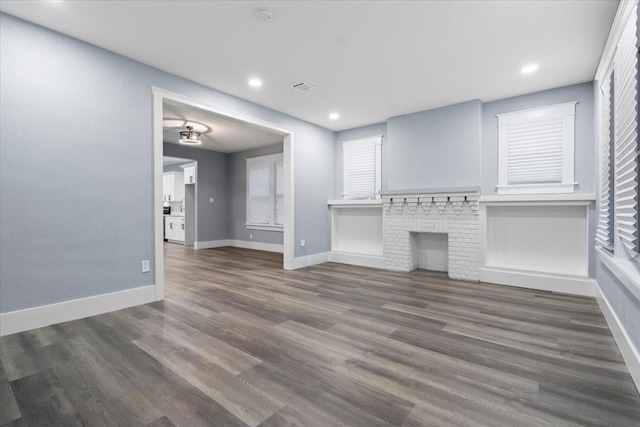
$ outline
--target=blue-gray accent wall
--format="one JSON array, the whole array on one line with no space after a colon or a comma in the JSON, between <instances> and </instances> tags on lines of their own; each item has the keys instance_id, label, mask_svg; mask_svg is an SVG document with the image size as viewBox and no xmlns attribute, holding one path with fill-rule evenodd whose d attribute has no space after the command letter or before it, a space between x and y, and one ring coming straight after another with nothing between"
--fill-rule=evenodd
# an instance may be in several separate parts
<instances>
[{"instance_id":1,"label":"blue-gray accent wall","mask_svg":"<svg viewBox=\"0 0 640 427\"><path fill-rule=\"evenodd\" d=\"M155 86L213 105L268 121L294 132L295 192L295 239L307 239L304 251L296 244L296 256L325 252L330 249L330 218L326 203L335 192L335 133L331 131L253 103L200 85L89 44L2 13L0 17L0 89L1 95L0 146L0 231L2 235L0 279L0 313L118 291L153 284L153 273L141 273L140 260L149 259L153 263L151 86Z\"/></svg>"},{"instance_id":2,"label":"blue-gray accent wall","mask_svg":"<svg viewBox=\"0 0 640 427\"><path fill-rule=\"evenodd\" d=\"M481 115L482 105L480 99L421 112L388 118L386 149L382 159L383 171L382 188L391 190L427 188L476 186L480 180Z\"/></svg>"}]
</instances>

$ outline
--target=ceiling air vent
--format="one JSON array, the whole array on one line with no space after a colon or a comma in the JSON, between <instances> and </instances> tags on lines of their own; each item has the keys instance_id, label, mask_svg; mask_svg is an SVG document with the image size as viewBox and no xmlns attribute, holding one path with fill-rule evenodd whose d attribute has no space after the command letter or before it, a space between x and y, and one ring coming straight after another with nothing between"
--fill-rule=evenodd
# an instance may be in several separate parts
<instances>
[{"instance_id":1,"label":"ceiling air vent","mask_svg":"<svg viewBox=\"0 0 640 427\"><path fill-rule=\"evenodd\" d=\"M308 83L304 82L301 81L290 86L294 89L301 92L304 92L314 88L314 86Z\"/></svg>"}]
</instances>

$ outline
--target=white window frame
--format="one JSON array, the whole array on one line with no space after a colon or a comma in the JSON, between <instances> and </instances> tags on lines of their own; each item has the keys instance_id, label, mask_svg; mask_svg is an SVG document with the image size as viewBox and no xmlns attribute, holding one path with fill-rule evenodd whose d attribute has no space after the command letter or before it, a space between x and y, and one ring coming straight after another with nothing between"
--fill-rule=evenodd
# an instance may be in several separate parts
<instances>
[{"instance_id":1,"label":"white window frame","mask_svg":"<svg viewBox=\"0 0 640 427\"><path fill-rule=\"evenodd\" d=\"M275 224L276 194L276 163L283 162L283 153L279 153L269 155L254 157L246 159L246 200L245 225L246 229L279 232L283 232L284 224ZM249 196L250 192L249 171L251 167L257 164L269 164L270 177L269 181L269 200L270 204L269 209L269 224L258 224L250 223L248 218L249 212Z\"/></svg>"},{"instance_id":2,"label":"white window frame","mask_svg":"<svg viewBox=\"0 0 640 427\"><path fill-rule=\"evenodd\" d=\"M383 135L378 135L369 137L351 140L342 142L343 148L343 185L342 198L346 200L355 200L355 198L350 198L347 191L348 187L348 170L347 165L348 151L354 148L370 145L375 146L375 168L374 199L380 199L381 183L381 176L382 164L381 159Z\"/></svg>"},{"instance_id":3,"label":"white window frame","mask_svg":"<svg viewBox=\"0 0 640 427\"><path fill-rule=\"evenodd\" d=\"M506 113L495 115L498 119L498 182L497 189L499 195L520 194L543 194L574 193L576 184L575 179L574 157L575 149L575 114L577 101L574 101L545 107ZM534 120L538 120L543 118L560 118L562 122L562 182L552 183L508 184L508 173L509 125L523 123Z\"/></svg>"}]
</instances>

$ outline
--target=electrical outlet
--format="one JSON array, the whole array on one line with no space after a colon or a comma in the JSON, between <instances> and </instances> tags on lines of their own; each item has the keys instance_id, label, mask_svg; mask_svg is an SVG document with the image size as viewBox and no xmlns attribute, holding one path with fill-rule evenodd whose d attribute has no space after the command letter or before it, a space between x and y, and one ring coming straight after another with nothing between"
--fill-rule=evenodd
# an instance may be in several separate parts
<instances>
[{"instance_id":1,"label":"electrical outlet","mask_svg":"<svg viewBox=\"0 0 640 427\"><path fill-rule=\"evenodd\" d=\"M249 239L252 240L253 240L253 234L249 234Z\"/></svg>"},{"instance_id":2,"label":"electrical outlet","mask_svg":"<svg viewBox=\"0 0 640 427\"><path fill-rule=\"evenodd\" d=\"M141 261L141 269L143 273L147 273L150 272L150 261L148 260L145 260Z\"/></svg>"},{"instance_id":3,"label":"electrical outlet","mask_svg":"<svg viewBox=\"0 0 640 427\"><path fill-rule=\"evenodd\" d=\"M212 197L210 198L209 199L209 203L214 203L214 198Z\"/></svg>"},{"instance_id":4,"label":"electrical outlet","mask_svg":"<svg viewBox=\"0 0 640 427\"><path fill-rule=\"evenodd\" d=\"M301 239L300 241L300 245L301 247L305 247L306 243L305 239Z\"/></svg>"}]
</instances>

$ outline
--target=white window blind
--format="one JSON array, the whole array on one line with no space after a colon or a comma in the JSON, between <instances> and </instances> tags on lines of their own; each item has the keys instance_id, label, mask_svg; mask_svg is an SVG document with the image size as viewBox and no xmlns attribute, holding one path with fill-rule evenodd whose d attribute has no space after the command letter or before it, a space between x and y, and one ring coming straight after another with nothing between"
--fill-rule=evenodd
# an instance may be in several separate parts
<instances>
[{"instance_id":1,"label":"white window blind","mask_svg":"<svg viewBox=\"0 0 640 427\"><path fill-rule=\"evenodd\" d=\"M620 248L626 251L628 255L635 256L638 252L638 129L637 92L638 54L636 28L637 15L634 13L625 28L616 51L614 70L614 100L615 174L615 209L616 231L619 241Z\"/></svg>"},{"instance_id":2,"label":"white window blind","mask_svg":"<svg viewBox=\"0 0 640 427\"><path fill-rule=\"evenodd\" d=\"M282 225L284 224L284 165L282 161L276 163L276 176L275 193L276 197L275 204L275 224Z\"/></svg>"},{"instance_id":3,"label":"white window blind","mask_svg":"<svg viewBox=\"0 0 640 427\"><path fill-rule=\"evenodd\" d=\"M574 121L576 101L537 109L507 113L498 115L499 153L499 174L498 190L499 194L529 193L569 193L574 191Z\"/></svg>"},{"instance_id":4,"label":"white window blind","mask_svg":"<svg viewBox=\"0 0 640 427\"><path fill-rule=\"evenodd\" d=\"M368 199L379 198L379 193L381 185L381 152L382 136L376 136L367 138L343 142L343 199Z\"/></svg>"},{"instance_id":5,"label":"white window blind","mask_svg":"<svg viewBox=\"0 0 640 427\"><path fill-rule=\"evenodd\" d=\"M275 154L247 159L247 186L246 209L246 227L260 229L281 231L284 221L284 167L282 154Z\"/></svg>"},{"instance_id":6,"label":"white window blind","mask_svg":"<svg viewBox=\"0 0 640 427\"><path fill-rule=\"evenodd\" d=\"M508 145L508 184L555 183L562 183L562 117L552 117L547 119L516 123L509 126L508 133L509 138Z\"/></svg>"},{"instance_id":7,"label":"white window blind","mask_svg":"<svg viewBox=\"0 0 640 427\"><path fill-rule=\"evenodd\" d=\"M256 163L248 167L248 184L249 190L248 194L247 221L253 224L269 224L270 194L270 165L267 163Z\"/></svg>"},{"instance_id":8,"label":"white window blind","mask_svg":"<svg viewBox=\"0 0 640 427\"><path fill-rule=\"evenodd\" d=\"M612 153L613 141L611 137L612 129L611 123L612 119L611 109L612 97L612 77L614 76L610 73L603 83L601 89L601 99L602 103L601 118L600 153L600 178L599 217L596 235L596 240L599 245L612 251L613 247L613 202L612 181L611 176L613 171L612 164Z\"/></svg>"}]
</instances>

